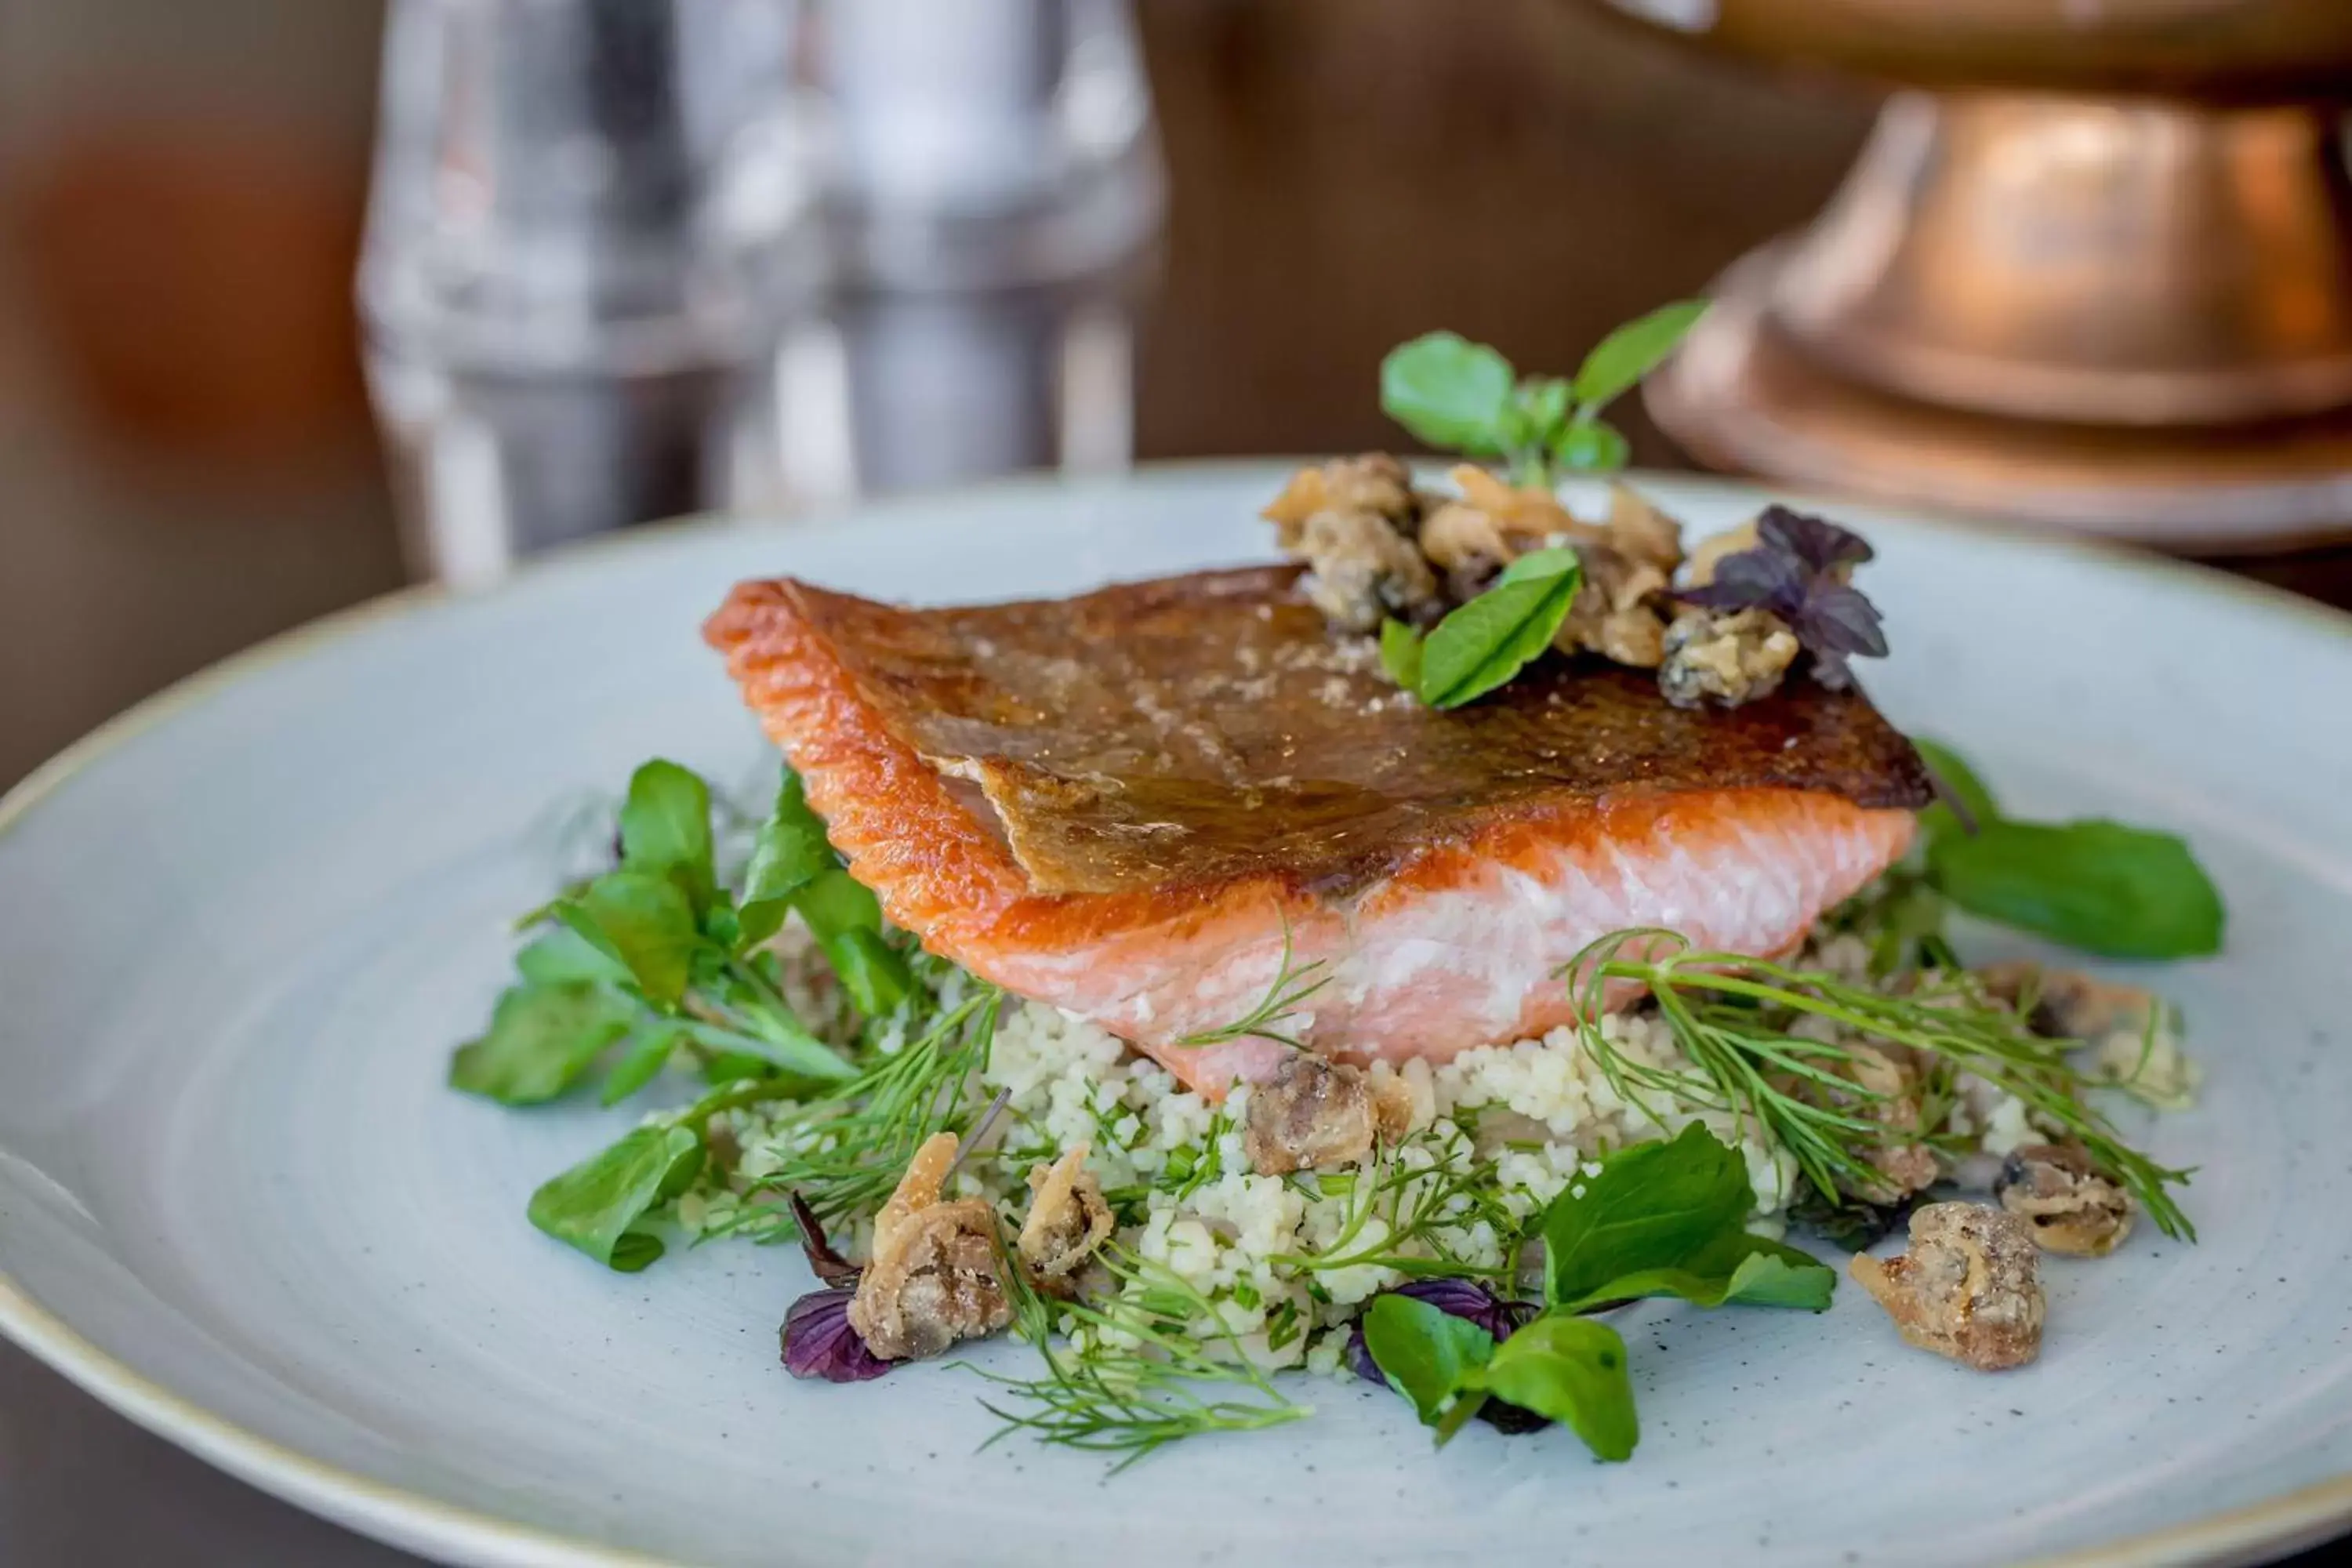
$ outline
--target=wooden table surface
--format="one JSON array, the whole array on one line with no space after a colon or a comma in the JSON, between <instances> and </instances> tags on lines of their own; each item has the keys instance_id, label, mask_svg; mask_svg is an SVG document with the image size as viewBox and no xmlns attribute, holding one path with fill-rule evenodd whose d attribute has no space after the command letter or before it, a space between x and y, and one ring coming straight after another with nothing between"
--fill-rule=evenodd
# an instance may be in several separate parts
<instances>
[{"instance_id":1,"label":"wooden table surface","mask_svg":"<svg viewBox=\"0 0 2352 1568\"><path fill-rule=\"evenodd\" d=\"M1549 0L1146 0L1141 10L1171 183L1171 212L1151 280L1137 294L1133 445L1139 458L1321 451L1397 444L1372 399L1378 358L1399 339L1441 325L1499 344L1525 366L1566 369L1606 327L1664 299L1695 290L1743 249L1809 216L1827 196L1871 119L1869 95L1827 83L1779 80L1685 54ZM142 98L136 112L50 116L0 155L0 786L119 708L240 645L400 583L392 505L342 310L361 193L373 42L371 13L276 0L243 6L247 52L289 51L281 70L189 70L174 119ZM17 1564L407 1562L263 1499L107 1415L12 1350L0 1347L0 1562ZM2268 580L2352 606L2352 552L2247 565ZM1637 462L1674 468L1679 456L1627 405ZM123 48L178 59L165 6ZM286 81L307 96L297 112L268 96Z\"/></svg>"}]
</instances>

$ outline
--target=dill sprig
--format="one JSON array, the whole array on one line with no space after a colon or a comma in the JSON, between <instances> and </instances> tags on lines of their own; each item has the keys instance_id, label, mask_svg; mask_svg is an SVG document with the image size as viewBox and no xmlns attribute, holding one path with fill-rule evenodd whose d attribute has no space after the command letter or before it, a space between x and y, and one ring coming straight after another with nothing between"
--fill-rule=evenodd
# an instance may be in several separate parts
<instances>
[{"instance_id":1,"label":"dill sprig","mask_svg":"<svg viewBox=\"0 0 2352 1568\"><path fill-rule=\"evenodd\" d=\"M746 1196L797 1192L814 1213L828 1226L867 1217L880 1209L922 1142L940 1131L963 1132L971 1124L974 1110L967 1103L971 1079L986 1066L1003 999L1002 990L982 984L931 1024L925 1033L823 1096L792 1106L777 1119L778 1133L791 1147L782 1164L750 1184ZM753 1203L709 1235L748 1235L760 1241L788 1240L798 1233L788 1212L774 1203Z\"/></svg>"},{"instance_id":2,"label":"dill sprig","mask_svg":"<svg viewBox=\"0 0 2352 1568\"><path fill-rule=\"evenodd\" d=\"M2036 1036L2017 1010L1993 1002L1964 973L1939 975L1913 995L1894 995L1817 973L1738 954L1694 951L1687 939L1668 930L1620 931L1589 946L1561 972L1578 988L1581 1041L1618 1093L1660 1121L1642 1093L1673 1095L1756 1124L1790 1152L1820 1193L1870 1187L1881 1180L1865 1157L1870 1150L1916 1139L1869 1114L1886 1097L1853 1080L1853 1048L1791 1032L1801 1018L1819 1018L1857 1037L1906 1048L1948 1075L1970 1074L2021 1101L2035 1119L2073 1137L2138 1200L2165 1235L2193 1239L2194 1228L2167 1189L2189 1182L2189 1172L2163 1167L2131 1147L2083 1092L2095 1085L2065 1060L2066 1043ZM1646 986L1692 1069L1675 1072L1630 1061L1609 1042L1601 1026L1603 989L1613 980Z\"/></svg>"},{"instance_id":3,"label":"dill sprig","mask_svg":"<svg viewBox=\"0 0 2352 1568\"><path fill-rule=\"evenodd\" d=\"M1307 1417L1312 1409L1287 1398L1247 1355L1206 1294L1171 1269L1114 1245L1097 1254L1111 1288L1095 1300L1051 1301L1035 1291L1017 1267L1006 1267L1017 1331L1045 1359L1046 1375L1025 1380L972 1368L1005 1391L1003 1404L982 1401L1004 1425L988 1444L1024 1430L1046 1444L1118 1456L1114 1475L1170 1443L1210 1433L1261 1430ZM1070 1331L1078 1341L1056 1349L1053 1342L1057 1327Z\"/></svg>"},{"instance_id":4,"label":"dill sprig","mask_svg":"<svg viewBox=\"0 0 2352 1568\"><path fill-rule=\"evenodd\" d=\"M1188 1047L1218 1045L1244 1038L1263 1038L1295 1048L1303 1048L1298 1040L1283 1028L1296 1016L1304 1003L1331 983L1326 961L1318 960L1294 967L1293 936L1286 920L1284 925L1282 952L1277 972L1263 998L1246 1015L1230 1024L1180 1037L1174 1044Z\"/></svg>"},{"instance_id":5,"label":"dill sprig","mask_svg":"<svg viewBox=\"0 0 2352 1568\"><path fill-rule=\"evenodd\" d=\"M1355 1172L1326 1173L1318 1178L1320 1197L1344 1196L1349 1204L1339 1231L1317 1251L1281 1255L1275 1262L1314 1273L1354 1267L1378 1267L1417 1277L1511 1278L1516 1272L1517 1241L1524 1226L1504 1200L1495 1161L1477 1154L1474 1131L1458 1127L1442 1130L1433 1126L1379 1153ZM1507 1255L1501 1264L1486 1264L1464 1257L1447 1246L1444 1232L1470 1229L1483 1220L1507 1246Z\"/></svg>"}]
</instances>

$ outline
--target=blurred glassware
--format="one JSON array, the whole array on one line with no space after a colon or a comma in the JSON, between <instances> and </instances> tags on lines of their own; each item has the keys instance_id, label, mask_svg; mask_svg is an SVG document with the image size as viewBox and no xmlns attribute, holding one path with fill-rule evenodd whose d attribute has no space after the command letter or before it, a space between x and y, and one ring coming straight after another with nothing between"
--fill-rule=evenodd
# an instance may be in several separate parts
<instances>
[{"instance_id":1,"label":"blurred glassware","mask_svg":"<svg viewBox=\"0 0 2352 1568\"><path fill-rule=\"evenodd\" d=\"M1843 190L1811 228L1750 255L1721 278L1717 306L1644 395L1660 424L1705 460L1786 481L2211 552L2295 547L2352 533L2352 194L2341 107L2352 95L2352 4L2338 0L1596 0L1667 30L1724 49L1912 84L1893 98Z\"/></svg>"},{"instance_id":2,"label":"blurred glassware","mask_svg":"<svg viewBox=\"0 0 2352 1568\"><path fill-rule=\"evenodd\" d=\"M391 452L415 571L446 580L481 583L536 549L635 521L699 510L779 510L858 491L944 482L1047 463L1096 468L1128 458L1129 258L1156 227L1163 195L1157 149L1127 0L396 0L387 26L379 155L359 293L372 331L369 377Z\"/></svg>"}]
</instances>

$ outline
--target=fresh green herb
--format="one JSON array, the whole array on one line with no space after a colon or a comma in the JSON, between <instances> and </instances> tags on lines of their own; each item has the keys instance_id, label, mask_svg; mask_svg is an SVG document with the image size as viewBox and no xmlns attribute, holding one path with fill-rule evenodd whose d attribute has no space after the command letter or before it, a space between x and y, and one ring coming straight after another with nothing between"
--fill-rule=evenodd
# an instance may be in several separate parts
<instances>
[{"instance_id":1,"label":"fresh green herb","mask_svg":"<svg viewBox=\"0 0 2352 1568\"><path fill-rule=\"evenodd\" d=\"M648 1211L685 1190L700 1170L706 1153L700 1135L688 1126L655 1124L638 1128L594 1156L550 1180L533 1194L528 1212L533 1226L617 1271L636 1273L659 1258L665 1247L659 1237L636 1227Z\"/></svg>"},{"instance_id":2,"label":"fresh green herb","mask_svg":"<svg viewBox=\"0 0 2352 1568\"><path fill-rule=\"evenodd\" d=\"M1042 1378L1018 1379L973 1369L1003 1390L1003 1403L982 1402L1005 1425L990 1441L1024 1430L1052 1445L1119 1456L1114 1474L1170 1443L1209 1433L1259 1430L1305 1418L1311 1409L1289 1400L1247 1356L1206 1295L1168 1268L1112 1246L1097 1256L1112 1288L1098 1300L1050 1303L1035 1292L1017 1268L1004 1270L1013 1300L1016 1330L1036 1349L1047 1367ZM1072 1333L1074 1342L1057 1350L1052 1342L1057 1325Z\"/></svg>"},{"instance_id":3,"label":"fresh green herb","mask_svg":"<svg viewBox=\"0 0 2352 1568\"><path fill-rule=\"evenodd\" d=\"M1314 1274L1357 1267L1384 1267L1412 1277L1512 1278L1517 1259L1508 1256L1498 1265L1479 1263L1457 1251L1450 1238L1473 1232L1482 1220L1496 1235L1517 1237L1522 1226L1503 1199L1494 1161L1478 1155L1473 1132L1457 1125L1449 1131L1428 1128L1378 1153L1367 1171L1325 1173L1318 1197L1349 1196L1349 1207L1332 1237L1316 1251L1281 1255L1276 1262Z\"/></svg>"},{"instance_id":4,"label":"fresh green herb","mask_svg":"<svg viewBox=\"0 0 2352 1568\"><path fill-rule=\"evenodd\" d=\"M739 947L746 951L766 942L781 930L797 896L819 877L835 868L839 860L829 843L824 823L806 804L803 783L796 772L786 766L774 807L758 832L744 872L738 909Z\"/></svg>"},{"instance_id":5,"label":"fresh green herb","mask_svg":"<svg viewBox=\"0 0 2352 1568\"><path fill-rule=\"evenodd\" d=\"M1442 1425L1470 1373L1491 1360L1496 1343L1494 1334L1482 1326L1423 1300L1394 1292L1384 1292L1373 1299L1361 1321L1366 1346L1392 1387L1412 1404L1423 1424L1440 1427L1442 1444L1460 1424ZM1484 1396L1472 1395L1471 1408L1461 1415L1465 1421Z\"/></svg>"},{"instance_id":6,"label":"fresh green herb","mask_svg":"<svg viewBox=\"0 0 2352 1568\"><path fill-rule=\"evenodd\" d=\"M1982 824L1974 835L1948 834L1930 843L1927 864L1936 885L1953 903L1971 912L2089 952L2117 957L2164 959L2211 954L2221 949L2226 916L2218 892L2180 837L2097 820L2044 826L2000 820Z\"/></svg>"},{"instance_id":7,"label":"fresh green herb","mask_svg":"<svg viewBox=\"0 0 2352 1568\"><path fill-rule=\"evenodd\" d=\"M794 904L858 1010L871 1016L890 1013L908 994L914 982L906 958L884 938L881 910L876 895L844 870L833 869L815 877L795 898Z\"/></svg>"},{"instance_id":8,"label":"fresh green herb","mask_svg":"<svg viewBox=\"0 0 2352 1568\"><path fill-rule=\"evenodd\" d=\"M1963 976L1945 976L1948 989L1897 995L1746 955L1695 951L1680 934L1654 929L1615 932L1590 946L1562 971L1580 990L1580 1038L1616 1091L1662 1121L1647 1096L1675 1096L1759 1126L1790 1153L1820 1193L1870 1192L1880 1184L1868 1154L1909 1136L1868 1114L1885 1098L1853 1082L1854 1047L1794 1032L1802 1018L1821 1019L1862 1040L1902 1047L1947 1076L1965 1072L2021 1100L2037 1121L2081 1142L2095 1162L2129 1189L2164 1234L2193 1239L2194 1230L2167 1188L2186 1183L2189 1173L2162 1167L2125 1143L2109 1120L2084 1098L2092 1084L2066 1061L2063 1044L2036 1036L2015 1009L1984 996ZM1648 989L1691 1068L1673 1072L1628 1060L1601 1029L1602 988L1612 980L1634 982Z\"/></svg>"},{"instance_id":9,"label":"fresh green herb","mask_svg":"<svg viewBox=\"0 0 2352 1568\"><path fill-rule=\"evenodd\" d=\"M552 1100L572 1085L607 1047L628 1033L638 1010L631 1000L604 986L578 981L518 984L500 995L488 1033L458 1048L452 1058L448 1080L452 1087L509 1105L528 1105Z\"/></svg>"},{"instance_id":10,"label":"fresh green herb","mask_svg":"<svg viewBox=\"0 0 2352 1568\"><path fill-rule=\"evenodd\" d=\"M710 907L717 890L709 789L700 777L674 763L657 759L640 767L634 775L618 820L623 868L668 879L676 883L698 914Z\"/></svg>"},{"instance_id":11,"label":"fresh green herb","mask_svg":"<svg viewBox=\"0 0 2352 1568\"><path fill-rule=\"evenodd\" d=\"M646 1088L660 1072L686 1039L685 1033L664 1021L655 1020L640 1024L607 1077L600 1094L600 1102L608 1108ZM731 1075L728 1081L745 1076L740 1072Z\"/></svg>"},{"instance_id":12,"label":"fresh green herb","mask_svg":"<svg viewBox=\"0 0 2352 1568\"><path fill-rule=\"evenodd\" d=\"M1874 550L1863 537L1823 519L1772 504L1756 518L1757 545L1717 561L1710 582L1675 592L1681 601L1719 612L1764 609L1782 620L1811 657L1813 676L1824 686L1838 690L1853 685L1851 657L1884 657L1889 650L1878 609L1849 579L1854 567L1874 559Z\"/></svg>"},{"instance_id":13,"label":"fresh green herb","mask_svg":"<svg viewBox=\"0 0 2352 1568\"><path fill-rule=\"evenodd\" d=\"M1423 633L1404 622L1390 619L1383 622L1380 634L1379 649L1383 669L1399 688L1408 692L1417 692L1420 685L1424 640Z\"/></svg>"},{"instance_id":14,"label":"fresh green herb","mask_svg":"<svg viewBox=\"0 0 2352 1568\"><path fill-rule=\"evenodd\" d=\"M1549 1205L1538 1225L1545 1245L1547 1305L1573 1313L1606 1302L1655 1296L1677 1296L1706 1308L1736 1303L1824 1310L1834 1288L1835 1274L1801 1250L1749 1235L1743 1229L1755 1200L1742 1158L1702 1126L1694 1122L1671 1141L1637 1143L1604 1157L1598 1174L1580 1175Z\"/></svg>"},{"instance_id":15,"label":"fresh green herb","mask_svg":"<svg viewBox=\"0 0 2352 1568\"><path fill-rule=\"evenodd\" d=\"M1490 1396L1568 1426L1602 1460L1621 1461L1630 1457L1639 1437L1625 1345L1615 1331L1605 1324L1562 1310L1550 1310L1498 1342L1488 1330L1422 1300L1392 1292L1376 1298L1363 1318L1364 1344L1385 1378L1410 1401L1442 1447L1476 1414Z\"/></svg>"},{"instance_id":16,"label":"fresh green herb","mask_svg":"<svg viewBox=\"0 0 2352 1568\"><path fill-rule=\"evenodd\" d=\"M1975 818L1974 831L1965 831L1956 814L1941 803L1921 813L1927 879L1951 903L1979 917L2039 934L2079 950L2122 958L2165 959L2211 954L2221 947L2227 914L2218 890L2185 843L2173 835L2095 819L2045 826L2004 816L1991 793L1958 754L1932 742L1916 742L1930 766Z\"/></svg>"},{"instance_id":17,"label":"fresh green herb","mask_svg":"<svg viewBox=\"0 0 2352 1568\"><path fill-rule=\"evenodd\" d=\"M1456 708L1500 686L1550 647L1581 585L1581 568L1572 549L1556 548L1537 551L1514 561L1491 588L1447 614L1420 645L1415 691L1423 703L1436 709Z\"/></svg>"},{"instance_id":18,"label":"fresh green herb","mask_svg":"<svg viewBox=\"0 0 2352 1568\"><path fill-rule=\"evenodd\" d=\"M1295 955L1292 934L1286 921L1278 968L1263 998L1245 1015L1227 1025L1181 1037L1174 1043L1188 1047L1213 1046L1244 1038L1260 1038L1300 1049L1300 1042L1284 1030L1306 1001L1331 983L1324 960L1294 965Z\"/></svg>"},{"instance_id":19,"label":"fresh green herb","mask_svg":"<svg viewBox=\"0 0 2352 1568\"><path fill-rule=\"evenodd\" d=\"M988 1060L1004 994L982 985L932 1024L922 1036L830 1091L790 1107L776 1119L788 1151L782 1163L751 1187L752 1195L797 1193L827 1226L875 1213L887 1197L920 1144L938 1131L962 1132L970 1126L969 1084ZM744 1233L764 1242L789 1239L797 1234L788 1213L773 1204L747 1205L740 1219L719 1233Z\"/></svg>"},{"instance_id":20,"label":"fresh green herb","mask_svg":"<svg viewBox=\"0 0 2352 1568\"><path fill-rule=\"evenodd\" d=\"M1615 1330L1591 1319L1553 1310L1521 1328L1496 1347L1491 1359L1465 1380L1465 1392L1491 1396L1569 1426L1600 1459L1619 1463L1630 1458L1639 1440L1639 1427L1624 1342Z\"/></svg>"},{"instance_id":21,"label":"fresh green herb","mask_svg":"<svg viewBox=\"0 0 2352 1568\"><path fill-rule=\"evenodd\" d=\"M1381 364L1381 408L1420 439L1438 448L1506 459L1517 485L1549 485L1559 473L1604 473L1623 467L1629 449L1622 435L1598 416L1610 402L1637 383L1670 353L1706 308L1704 301L1674 303L1617 328L1589 353L1572 381L1555 377L1517 378L1510 363L1495 350L1446 331L1427 334L1391 350Z\"/></svg>"}]
</instances>

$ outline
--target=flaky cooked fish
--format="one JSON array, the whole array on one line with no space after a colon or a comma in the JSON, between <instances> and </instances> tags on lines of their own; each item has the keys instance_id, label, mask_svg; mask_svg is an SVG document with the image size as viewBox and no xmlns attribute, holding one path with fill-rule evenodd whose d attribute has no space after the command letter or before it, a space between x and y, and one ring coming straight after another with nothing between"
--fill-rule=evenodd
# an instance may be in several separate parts
<instances>
[{"instance_id":1,"label":"flaky cooked fish","mask_svg":"<svg viewBox=\"0 0 2352 1568\"><path fill-rule=\"evenodd\" d=\"M1593 939L1625 927L1668 926L1705 948L1777 955L1906 850L1929 784L1915 751L1861 696L1797 680L1774 696L1728 711L1671 708L1643 672L1549 658L1478 703L1444 713L1424 709L1387 681L1369 641L1333 638L1284 567L1224 570L1114 586L1070 599L935 609L897 607L789 580L741 584L705 628L765 727L800 771L851 870L925 946L1023 995L1068 1009L1129 1040L1212 1097L1270 1074L1286 1048L1260 1037L1188 1044L1250 1013L1291 956L1328 981L1281 1029L1311 1048L1350 1060L1433 1058L1540 1032L1574 1016L1559 969Z\"/></svg>"}]
</instances>

